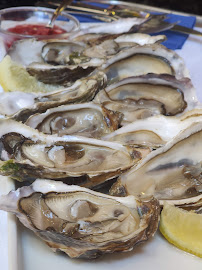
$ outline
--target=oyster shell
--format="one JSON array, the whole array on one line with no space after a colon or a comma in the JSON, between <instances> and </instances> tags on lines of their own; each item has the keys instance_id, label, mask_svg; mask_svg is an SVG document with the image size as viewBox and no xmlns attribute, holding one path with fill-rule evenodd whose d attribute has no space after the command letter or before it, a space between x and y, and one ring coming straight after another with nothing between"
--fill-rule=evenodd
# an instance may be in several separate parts
<instances>
[{"instance_id":1,"label":"oyster shell","mask_svg":"<svg viewBox=\"0 0 202 270\"><path fill-rule=\"evenodd\" d=\"M185 66L183 59L177 54L173 51L168 49L162 45L158 44L148 44L150 45L138 46L134 46L126 50L123 50L114 56L109 59L106 63L102 65L101 69L106 73L108 79L108 83L110 84L132 76L144 75L149 73L174 75L178 79L185 77L189 77L189 73Z\"/></svg>"},{"instance_id":2,"label":"oyster shell","mask_svg":"<svg viewBox=\"0 0 202 270\"><path fill-rule=\"evenodd\" d=\"M136 153L129 153L130 149L123 146L121 144L108 142L76 136L70 136L60 137L52 135L46 135L21 123L7 119L0 119L0 140L1 146L0 159L2 160L0 170L3 175L9 175L18 180L33 180L40 177L50 179L63 179L70 183L78 183L86 187L95 186L117 176L123 171L131 167L139 158L137 153L137 157L131 155Z\"/></svg>"},{"instance_id":3,"label":"oyster shell","mask_svg":"<svg viewBox=\"0 0 202 270\"><path fill-rule=\"evenodd\" d=\"M83 77L87 76L97 67L104 63L104 60L100 58L90 58L84 55L80 55L80 51L84 49L86 45L64 41L39 41L35 39L31 39L27 40L21 40L14 43L14 44L8 52L12 60L22 66L27 70L29 74L36 77L40 81L44 83L53 84L66 85L69 83L73 83L77 80ZM31 50L24 49L25 47L31 49Z\"/></svg>"},{"instance_id":4,"label":"oyster shell","mask_svg":"<svg viewBox=\"0 0 202 270\"><path fill-rule=\"evenodd\" d=\"M37 94L33 93L11 92L13 93L0 93L0 113L4 115L9 115L16 114L12 117L18 121L26 121L29 116L35 113L40 112L38 113L44 112L49 108L55 107L66 104L86 102L92 100L98 91L103 88L106 83L106 77L104 73L98 72L93 76L82 79L75 82L72 86L67 88L63 88L60 90L56 90L46 94L42 93Z\"/></svg>"},{"instance_id":5,"label":"oyster shell","mask_svg":"<svg viewBox=\"0 0 202 270\"><path fill-rule=\"evenodd\" d=\"M137 45L137 44L142 46L148 44L160 43L166 40L166 36L165 35L161 35L151 36L147 34L137 33L130 33L126 34L117 35L113 34L87 34L80 36L79 36L72 40L75 42L80 42L85 43L89 46L94 47L92 46L98 45L111 40L117 44L118 44L120 50L126 47L131 47Z\"/></svg>"},{"instance_id":6,"label":"oyster shell","mask_svg":"<svg viewBox=\"0 0 202 270\"><path fill-rule=\"evenodd\" d=\"M90 66L80 67L74 65L72 69L66 66L59 66L53 67L52 65L41 63L34 63L28 66L27 70L30 75L36 77L37 80L42 82L46 84L58 85L68 85L68 83L72 84L73 83L77 80L78 80L89 75L95 70L96 66Z\"/></svg>"},{"instance_id":7,"label":"oyster shell","mask_svg":"<svg viewBox=\"0 0 202 270\"><path fill-rule=\"evenodd\" d=\"M121 124L124 125L132 122L136 120L158 114L163 114L167 116L171 116L179 114L185 111L193 109L198 103L194 88L189 78L184 78L178 81L174 76L162 74L161 75L153 74L146 74L148 75L127 78L120 81L109 86L104 90L100 91L96 96L94 100L95 103L103 104L106 108L123 113L123 119Z\"/></svg>"},{"instance_id":8,"label":"oyster shell","mask_svg":"<svg viewBox=\"0 0 202 270\"><path fill-rule=\"evenodd\" d=\"M82 42L53 41L47 42L42 48L41 52L41 56L43 60L46 64L38 61L36 62L34 61L27 66L27 69L30 74L35 76L41 81L45 83L49 83L53 80L57 83L63 83L64 80L63 77L68 79L70 81L68 76L71 76L70 80L74 81L77 79L81 78L81 74L85 76L86 75L93 71L93 68L101 66L105 62L107 58L111 58L114 54L115 55L120 51L135 46L138 42L141 44L152 44L161 41L166 38L164 36L160 36L152 37L148 35L133 34L129 35L122 35L115 39L113 35L108 35L103 41L103 38L92 40L87 43ZM54 74L58 77L58 81L55 80ZM78 78L73 78L74 74L78 75ZM51 76L46 79L46 73ZM55 73L49 74L50 70ZM66 69L68 64L68 70ZM59 74L56 73L59 71Z\"/></svg>"},{"instance_id":9,"label":"oyster shell","mask_svg":"<svg viewBox=\"0 0 202 270\"><path fill-rule=\"evenodd\" d=\"M200 200L202 193L202 183L201 179L202 171L202 151L201 147L202 131L202 120L193 124L183 131L177 136L175 137L164 146L154 151L147 156L136 168L134 167L126 173L122 175L112 189L112 193L115 194L119 193L119 188L129 194L136 195L140 195L144 197L153 195L163 203L163 201L168 201L176 205L187 204Z\"/></svg>"},{"instance_id":10,"label":"oyster shell","mask_svg":"<svg viewBox=\"0 0 202 270\"><path fill-rule=\"evenodd\" d=\"M166 36L165 35L161 35L151 36L147 34L141 33L132 33L130 34L123 34L119 36L115 39L115 42L119 43L119 46L124 45L125 43L129 44L134 43L142 46L148 44L160 43L166 40Z\"/></svg>"},{"instance_id":11,"label":"oyster shell","mask_svg":"<svg viewBox=\"0 0 202 270\"><path fill-rule=\"evenodd\" d=\"M71 135L78 135L88 137L96 138L100 138L104 135L118 129L121 118L120 114L115 112L110 111L98 105L91 103L85 103L81 104L65 105L47 110L45 113L40 114L38 113L33 115L28 118L25 124L42 132L46 134L57 134L58 136Z\"/></svg>"},{"instance_id":12,"label":"oyster shell","mask_svg":"<svg viewBox=\"0 0 202 270\"><path fill-rule=\"evenodd\" d=\"M136 244L147 240L153 236L158 227L159 215L159 206L158 201L153 198L149 200L142 201L132 196L129 196L124 198L114 197L76 186L70 186L66 185L61 182L50 181L44 180L36 180L30 187L23 187L15 191L11 191L8 195L0 197L0 209L16 214L20 221L27 227L36 233L36 235L43 239L47 245L55 251L59 250L62 251L72 258L95 258L103 254L124 251L131 251Z\"/></svg>"},{"instance_id":13,"label":"oyster shell","mask_svg":"<svg viewBox=\"0 0 202 270\"><path fill-rule=\"evenodd\" d=\"M81 35L93 33L98 34L120 34L129 32L132 28L137 27L137 28L142 24L148 20L149 19L141 18L124 18L112 22L106 23L86 23L81 25L81 31L77 32L77 33L72 35L72 38L75 38L77 36L81 36Z\"/></svg>"},{"instance_id":14,"label":"oyster shell","mask_svg":"<svg viewBox=\"0 0 202 270\"><path fill-rule=\"evenodd\" d=\"M160 115L138 120L102 137L103 140L105 140L122 143L124 145L132 145L144 147L150 147L155 149L164 145L171 140L176 136L183 130L189 127L193 122L197 122L202 121L202 109L195 109L188 112L177 117L172 117Z\"/></svg>"},{"instance_id":15,"label":"oyster shell","mask_svg":"<svg viewBox=\"0 0 202 270\"><path fill-rule=\"evenodd\" d=\"M135 45L138 41L142 44L148 44L163 40L164 36L149 37L149 35L131 34L131 36L127 35L122 35L118 37L113 35L109 35L106 37L97 39L86 42L59 40L48 40L50 41L42 40L39 41L34 39L16 41L8 53L12 60L25 67L31 76L35 76L40 82L51 84L63 84L72 83L81 78L88 75L97 67L103 65L107 58L109 58L116 54L121 50ZM27 51L27 48L31 48L32 49Z\"/></svg>"}]
</instances>

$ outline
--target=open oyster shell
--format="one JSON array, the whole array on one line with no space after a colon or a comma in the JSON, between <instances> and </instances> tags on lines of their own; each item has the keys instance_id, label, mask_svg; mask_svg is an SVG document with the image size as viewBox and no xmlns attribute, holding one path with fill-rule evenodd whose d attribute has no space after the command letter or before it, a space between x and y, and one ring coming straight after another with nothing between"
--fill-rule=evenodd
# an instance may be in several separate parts
<instances>
[{"instance_id":1,"label":"open oyster shell","mask_svg":"<svg viewBox=\"0 0 202 270\"><path fill-rule=\"evenodd\" d=\"M46 94L42 93L37 94L33 93L12 92L10 93L0 93L0 113L4 115L9 115L16 114L12 117L18 121L26 121L29 116L35 113L39 113L44 112L49 108L56 107L62 105L74 103L81 103L89 101L93 99L97 92L105 86L106 82L106 77L104 73L98 72L93 76L82 79L75 82L72 86L67 88L63 88L60 90L56 90Z\"/></svg>"},{"instance_id":2,"label":"open oyster shell","mask_svg":"<svg viewBox=\"0 0 202 270\"><path fill-rule=\"evenodd\" d=\"M25 124L42 132L46 134L55 134L59 136L70 135L78 135L86 137L99 138L117 129L118 129L121 118L121 114L111 111L110 111L103 107L92 103L84 103L82 104L65 105L54 108L48 110L44 113L38 113L33 115L28 118Z\"/></svg>"},{"instance_id":3,"label":"open oyster shell","mask_svg":"<svg viewBox=\"0 0 202 270\"><path fill-rule=\"evenodd\" d=\"M79 184L88 187L95 186L117 176L123 171L129 168L140 159L139 153L133 152L129 153L130 149L125 147L120 144L82 137L76 136L68 136L60 137L52 135L46 135L21 123L12 120L4 119L0 119L0 142L1 148L0 157L1 161L0 173L4 175L9 175L18 180L33 180L40 177L50 179L61 179L65 180L69 183Z\"/></svg>"},{"instance_id":4,"label":"open oyster shell","mask_svg":"<svg viewBox=\"0 0 202 270\"><path fill-rule=\"evenodd\" d=\"M137 45L137 44L142 46L148 44L160 43L166 40L166 36L165 35L161 35L151 36L147 34L137 33L130 33L126 34L117 35L113 34L87 34L80 36L79 36L72 40L75 42L82 42L92 47L96 46L94 45L99 45L104 44L105 41L113 40L118 46L119 50Z\"/></svg>"},{"instance_id":5,"label":"open oyster shell","mask_svg":"<svg viewBox=\"0 0 202 270\"><path fill-rule=\"evenodd\" d=\"M103 254L124 251L131 251L135 245L148 239L153 236L158 227L159 215L159 205L157 200L153 198L149 200L142 201L132 196L122 198L109 196L107 195L76 186L70 186L66 185L61 182L50 181L44 180L36 180L30 187L23 187L15 191L11 191L8 195L0 197L0 209L14 213L24 225L36 233L50 247L55 251L59 250L64 252L69 256L73 258L95 258Z\"/></svg>"},{"instance_id":6,"label":"open oyster shell","mask_svg":"<svg viewBox=\"0 0 202 270\"><path fill-rule=\"evenodd\" d=\"M110 141L122 143L124 145L132 145L146 147L150 147L155 149L164 145L171 140L176 136L183 130L189 127L193 122L197 122L202 121L202 109L195 109L181 115L177 117L173 117L158 115L143 119L139 119L134 122L123 127L109 134L105 135L102 139Z\"/></svg>"},{"instance_id":7,"label":"open oyster shell","mask_svg":"<svg viewBox=\"0 0 202 270\"><path fill-rule=\"evenodd\" d=\"M85 35L82 41L72 40L73 41L61 40L41 40L39 41L35 39L22 40L15 42L8 52L12 60L25 67L30 74L31 75L36 77L40 82L51 84L62 84L72 83L81 78L88 75L96 68L104 64L106 60L116 54L120 51L131 47L138 43L143 44L152 44L163 40L164 36L149 37L149 35L139 34L132 34L130 35L120 35L117 39L117 35L110 35L97 39L86 40Z\"/></svg>"},{"instance_id":8,"label":"open oyster shell","mask_svg":"<svg viewBox=\"0 0 202 270\"><path fill-rule=\"evenodd\" d=\"M183 59L179 55L173 51L168 49L162 45L158 44L148 44L150 45L138 46L134 46L125 50L120 51L119 53L109 59L108 59L106 63L102 65L101 69L106 73L108 80L108 84L122 80L122 79L134 76L144 75L149 73L174 75L178 79L185 77L189 77L189 73L185 66Z\"/></svg>"},{"instance_id":9,"label":"open oyster shell","mask_svg":"<svg viewBox=\"0 0 202 270\"><path fill-rule=\"evenodd\" d=\"M111 192L116 195L120 193L124 190L128 194L139 195L145 197L153 195L163 203L163 201L169 201L169 202L177 205L194 203L200 200L202 196L202 183L201 178L202 166L201 168L202 160L202 151L201 147L202 131L202 121L194 123L175 137L164 146L150 153L136 168L134 167L120 177L117 183L113 187Z\"/></svg>"},{"instance_id":10,"label":"open oyster shell","mask_svg":"<svg viewBox=\"0 0 202 270\"><path fill-rule=\"evenodd\" d=\"M123 119L121 124L124 125L132 122L138 119L145 118L153 115L160 114L173 116L181 113L187 110L193 109L197 104L197 99L194 87L189 79L185 78L178 80L172 75L159 74L161 75L153 74L148 74L143 76L131 77L122 80L109 86L97 94L94 100L95 103L103 104L106 108L123 113Z\"/></svg>"},{"instance_id":11,"label":"open oyster shell","mask_svg":"<svg viewBox=\"0 0 202 270\"><path fill-rule=\"evenodd\" d=\"M21 40L14 43L14 44L8 52L8 56L9 55L13 61L23 66L27 70L29 74L36 77L40 81L44 83L62 85L66 85L69 83L73 83L80 78L88 76L95 68L103 64L105 62L100 58L91 58L85 55L80 55L81 51L85 49L86 45L85 44L75 43L64 41L47 41L32 39L26 40Z\"/></svg>"},{"instance_id":12,"label":"open oyster shell","mask_svg":"<svg viewBox=\"0 0 202 270\"><path fill-rule=\"evenodd\" d=\"M120 34L129 32L132 28L137 27L137 30L139 26L148 20L147 18L138 18L132 17L134 18L125 18L117 20L112 22L106 23L88 23L82 24L82 28L81 31L77 32L78 33L72 35L72 37L79 36L86 34L94 33L99 34Z\"/></svg>"}]
</instances>

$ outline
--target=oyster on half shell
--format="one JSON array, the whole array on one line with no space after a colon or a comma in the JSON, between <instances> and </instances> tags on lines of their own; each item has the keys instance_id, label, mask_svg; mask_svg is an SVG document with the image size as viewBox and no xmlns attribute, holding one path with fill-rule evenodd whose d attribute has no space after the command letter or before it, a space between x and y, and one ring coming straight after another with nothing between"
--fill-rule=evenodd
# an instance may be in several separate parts
<instances>
[{"instance_id":1,"label":"oyster on half shell","mask_svg":"<svg viewBox=\"0 0 202 270\"><path fill-rule=\"evenodd\" d=\"M138 27L149 19L145 18L140 18L134 17L132 18L123 18L112 22L106 23L86 23L81 25L81 31L78 32L72 35L72 38L75 38L75 36L79 36L92 33L101 34L120 34L129 32L133 27Z\"/></svg>"},{"instance_id":2,"label":"oyster on half shell","mask_svg":"<svg viewBox=\"0 0 202 270\"><path fill-rule=\"evenodd\" d=\"M119 51L125 48L128 48L133 46L140 45L142 46L148 44L160 43L166 40L166 36L165 35L161 35L151 36L147 34L137 33L129 33L127 34L116 35L114 34L87 34L80 36L79 36L72 40L75 42L82 42L87 44L91 49L93 48L97 49L97 53L99 53L98 48L101 49L103 56L103 52L107 50L111 50L111 48L106 48L106 45L110 45L114 43L106 43L106 41L109 42L111 41L116 43L119 49Z\"/></svg>"},{"instance_id":3,"label":"oyster on half shell","mask_svg":"<svg viewBox=\"0 0 202 270\"><path fill-rule=\"evenodd\" d=\"M109 86L97 94L94 100L95 103L103 104L108 109L123 113L123 119L121 124L124 125L132 122L136 120L158 114L162 114L168 116L178 115L186 110L192 110L198 103L194 88L189 78L184 78L178 81L174 76L162 74L161 75L153 74L148 74L143 76L131 77L122 80Z\"/></svg>"},{"instance_id":4,"label":"oyster on half shell","mask_svg":"<svg viewBox=\"0 0 202 270\"><path fill-rule=\"evenodd\" d=\"M85 49L86 45L81 43L75 43L64 41L50 41L31 39L27 40L22 40L15 42L11 48L9 49L8 54L14 62L22 66L27 70L30 75L35 76L37 80L47 84L58 85L68 85L69 83L73 83L80 78L85 77L89 75L93 72L95 68L103 64L104 60L100 58L92 58L80 53Z\"/></svg>"},{"instance_id":5,"label":"oyster on half shell","mask_svg":"<svg viewBox=\"0 0 202 270\"><path fill-rule=\"evenodd\" d=\"M4 175L9 175L14 178L21 181L26 180L34 180L40 178L54 179L58 180L62 179L70 183L80 184L87 187L96 186L119 175L123 171L129 168L137 162L140 158L137 152L134 152L130 149L121 145L121 144L103 141L91 138L91 139L83 137L66 135L62 137L51 135L46 135L21 123L7 119L0 119L0 158L1 162L0 173Z\"/></svg>"},{"instance_id":6,"label":"oyster on half shell","mask_svg":"<svg viewBox=\"0 0 202 270\"><path fill-rule=\"evenodd\" d=\"M164 146L150 153L136 168L134 167L124 174L122 174L117 183L113 186L111 193L118 195L120 190L125 190L126 194L139 195L143 197L154 196L162 203L165 201L178 205L187 204L199 201L202 197L202 146L201 142L202 138L202 121L194 123L175 137Z\"/></svg>"},{"instance_id":7,"label":"oyster on half shell","mask_svg":"<svg viewBox=\"0 0 202 270\"><path fill-rule=\"evenodd\" d=\"M159 205L157 200L153 198L148 200L142 201L132 196L122 198L110 196L87 189L76 186L70 186L66 185L61 182L42 180L36 180L30 187L22 187L15 191L11 191L8 195L0 197L0 209L14 213L24 225L33 231L50 247L55 251L59 250L62 251L72 258L95 258L103 254L124 251L131 251L136 244L145 241L152 237L157 230L159 218Z\"/></svg>"},{"instance_id":8,"label":"oyster on half shell","mask_svg":"<svg viewBox=\"0 0 202 270\"><path fill-rule=\"evenodd\" d=\"M56 85L54 84L64 85L75 82L76 80L88 75L96 68L104 64L106 60L116 54L120 51L135 46L138 42L141 44L152 44L156 42L161 42L166 37L161 35L153 37L145 34L130 34L125 35L108 35L103 37L99 35L90 39L89 34L87 39L84 34L80 41L76 40L41 40L31 39L16 41L9 50L8 53L13 61L22 66L28 71L30 75L35 76L40 82Z\"/></svg>"},{"instance_id":9,"label":"oyster on half shell","mask_svg":"<svg viewBox=\"0 0 202 270\"><path fill-rule=\"evenodd\" d=\"M185 77L189 77L189 73L185 66L183 59L179 55L173 51L168 49L164 46L159 44L148 44L150 45L138 46L139 45L121 51L114 56L109 59L102 65L101 69L107 74L108 84L110 84L132 76L137 76L144 75L149 73L160 74L165 74L174 75L178 79Z\"/></svg>"},{"instance_id":10,"label":"oyster on half shell","mask_svg":"<svg viewBox=\"0 0 202 270\"><path fill-rule=\"evenodd\" d=\"M98 72L93 76L89 77L76 81L72 86L67 88L63 88L60 90L56 90L46 94L42 93L37 94L35 93L10 92L6 93L0 93L0 113L4 115L9 115L15 114L13 117L15 120L25 122L29 116L35 113L39 113L44 112L49 108L56 107L62 105L76 103L82 103L87 102L92 100L98 91L104 87L106 83L106 77L104 73Z\"/></svg>"},{"instance_id":11,"label":"oyster on half shell","mask_svg":"<svg viewBox=\"0 0 202 270\"><path fill-rule=\"evenodd\" d=\"M25 124L42 132L46 134L57 134L58 136L71 135L78 135L88 137L96 138L100 138L105 135L117 129L118 129L121 118L120 114L109 110L101 106L91 103L83 103L81 104L65 105L50 109L43 113L38 113L30 116L25 123Z\"/></svg>"},{"instance_id":12,"label":"oyster on half shell","mask_svg":"<svg viewBox=\"0 0 202 270\"><path fill-rule=\"evenodd\" d=\"M195 109L185 113L178 117L158 115L143 119L139 119L132 123L122 127L115 131L102 137L103 140L105 140L122 143L124 145L132 145L144 147L151 147L153 150L164 145L171 140L176 136L183 130L189 127L193 122L197 122L202 121L202 109Z\"/></svg>"}]
</instances>

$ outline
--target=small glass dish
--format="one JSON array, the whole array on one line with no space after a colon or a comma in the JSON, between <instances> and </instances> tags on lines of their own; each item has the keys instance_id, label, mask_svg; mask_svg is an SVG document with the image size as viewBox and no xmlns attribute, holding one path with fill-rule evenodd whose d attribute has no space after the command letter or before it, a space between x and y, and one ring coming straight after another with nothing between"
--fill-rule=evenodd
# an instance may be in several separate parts
<instances>
[{"instance_id":1,"label":"small glass dish","mask_svg":"<svg viewBox=\"0 0 202 270\"><path fill-rule=\"evenodd\" d=\"M54 26L58 27L67 32L60 34L46 34L44 35L40 33L39 35L35 34L31 34L15 33L8 31L8 29L18 26L23 25L29 25L32 27L42 26L46 27L55 10L47 8L39 7L14 7L0 10L0 35L3 39L6 48L9 48L15 40L30 38L45 39L67 39L71 33L76 32L80 29L80 24L78 20L74 16L70 15L66 12L62 12L60 16L58 16L54 24Z\"/></svg>"}]
</instances>

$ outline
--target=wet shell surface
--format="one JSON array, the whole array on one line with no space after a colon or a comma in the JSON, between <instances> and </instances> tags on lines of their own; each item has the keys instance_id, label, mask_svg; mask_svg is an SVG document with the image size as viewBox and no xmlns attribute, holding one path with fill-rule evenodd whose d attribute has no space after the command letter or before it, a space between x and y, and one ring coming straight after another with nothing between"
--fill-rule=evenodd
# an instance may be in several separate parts
<instances>
[{"instance_id":1,"label":"wet shell surface","mask_svg":"<svg viewBox=\"0 0 202 270\"><path fill-rule=\"evenodd\" d=\"M40 81L47 84L58 85L66 85L89 75L98 67L104 65L107 60L122 51L135 46L138 44L152 44L163 41L166 37L161 35L154 37L144 34L119 35L121 34L114 35L112 34L102 37L102 36L98 38L93 35L94 41L89 38L85 38L86 34L78 40L73 40L69 41L65 40L40 40L32 39L16 41L9 50L8 53L12 60L26 69L30 75L35 77Z\"/></svg>"},{"instance_id":2,"label":"wet shell surface","mask_svg":"<svg viewBox=\"0 0 202 270\"><path fill-rule=\"evenodd\" d=\"M202 109L194 109L180 116L176 117L172 117L168 116L158 115L143 119L139 119L132 123L122 127L115 131L102 137L102 139L121 143L124 145L133 145L146 147L150 147L155 149L164 145L171 140L176 136L182 131L190 126L194 122L198 122L202 121Z\"/></svg>"},{"instance_id":3,"label":"wet shell surface","mask_svg":"<svg viewBox=\"0 0 202 270\"><path fill-rule=\"evenodd\" d=\"M33 180L40 177L50 179L62 179L67 181L67 183L77 183L88 187L97 185L117 176L123 171L129 168L140 159L137 152L131 154L130 149L116 143L108 142L91 138L87 138L78 136L68 136L60 137L52 135L46 135L21 123L12 120L4 119L0 119L0 135L1 149L0 158L2 162L0 170L3 175L9 175L18 180Z\"/></svg>"},{"instance_id":4,"label":"wet shell surface","mask_svg":"<svg viewBox=\"0 0 202 270\"><path fill-rule=\"evenodd\" d=\"M76 103L82 103L87 102L92 100L98 91L104 87L106 83L106 77L104 73L98 72L93 76L82 79L75 82L72 86L65 88L60 89L46 94L42 93L37 94L35 93L9 92L7 93L0 93L0 113L4 115L12 116L15 120L25 122L29 117L31 115L35 113L40 113L44 112L48 109L62 105Z\"/></svg>"},{"instance_id":5,"label":"wet shell surface","mask_svg":"<svg viewBox=\"0 0 202 270\"><path fill-rule=\"evenodd\" d=\"M141 195L142 197L155 196L162 203L165 201L178 205L194 203L198 202L202 196L202 187L201 178L202 166L201 168L202 160L201 140L202 138L202 121L200 121L190 125L187 129L184 130L162 147L149 154L138 166L131 169L126 173L121 175L117 183L115 183L111 193L118 195L122 189L126 194Z\"/></svg>"},{"instance_id":6,"label":"wet shell surface","mask_svg":"<svg viewBox=\"0 0 202 270\"><path fill-rule=\"evenodd\" d=\"M137 76L144 75L149 73L160 74L165 74L174 75L178 79L185 77L189 77L189 73L186 67L182 58L178 54L173 51L168 49L162 45L156 44L151 44L147 45L141 46L136 46L123 50L112 57L104 64L102 65L101 69L106 73L108 80L108 85L113 83L132 76Z\"/></svg>"},{"instance_id":7,"label":"wet shell surface","mask_svg":"<svg viewBox=\"0 0 202 270\"><path fill-rule=\"evenodd\" d=\"M192 110L198 103L194 88L189 78L184 78L180 80L176 80L175 76L169 75L164 75L148 74L143 76L131 77L122 80L107 87L96 95L94 102L96 103L103 104L106 108L123 113L123 118L121 124L124 125L133 122L137 119L146 118L153 115L164 114L162 115L171 116L177 115L187 110Z\"/></svg>"},{"instance_id":8,"label":"wet shell surface","mask_svg":"<svg viewBox=\"0 0 202 270\"><path fill-rule=\"evenodd\" d=\"M60 182L51 181L38 179L30 187L22 187L15 191L11 191L8 195L0 197L0 209L14 213L24 225L33 231L50 247L55 251L59 250L65 253L72 258L95 258L103 254L117 252L132 250L136 244L146 241L153 236L157 229L159 218L159 205L157 200L153 198L149 200L141 201L133 196L129 196L124 198L114 197L76 186L69 186Z\"/></svg>"},{"instance_id":9,"label":"wet shell surface","mask_svg":"<svg viewBox=\"0 0 202 270\"><path fill-rule=\"evenodd\" d=\"M99 138L117 129L118 129L121 118L121 114L108 110L102 106L97 105L92 103L84 103L82 104L65 105L54 108L48 110L44 113L38 113L33 115L28 118L25 124L42 132L46 134L55 134L59 136L70 135L77 135L86 137Z\"/></svg>"}]
</instances>

